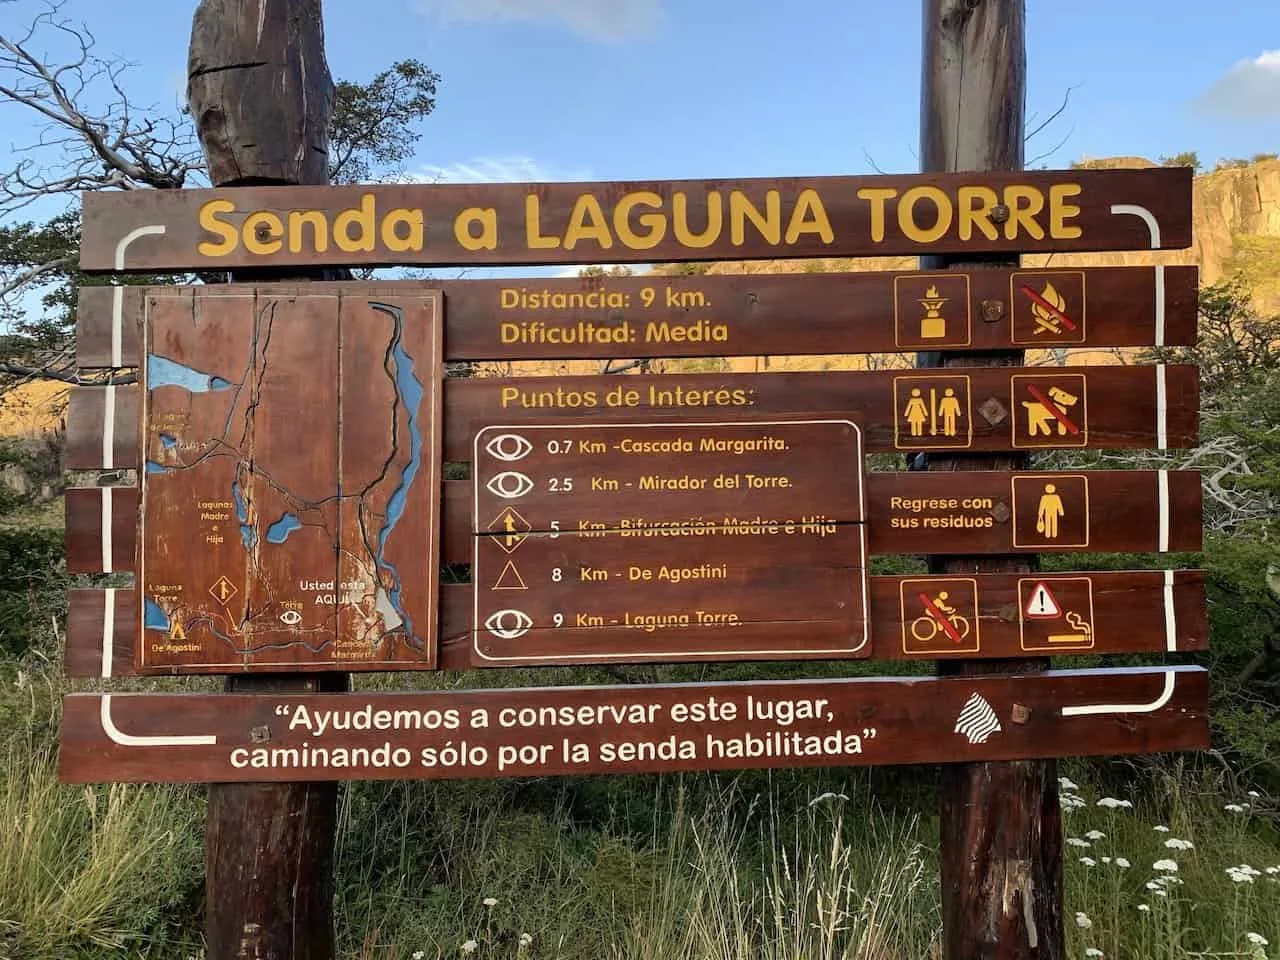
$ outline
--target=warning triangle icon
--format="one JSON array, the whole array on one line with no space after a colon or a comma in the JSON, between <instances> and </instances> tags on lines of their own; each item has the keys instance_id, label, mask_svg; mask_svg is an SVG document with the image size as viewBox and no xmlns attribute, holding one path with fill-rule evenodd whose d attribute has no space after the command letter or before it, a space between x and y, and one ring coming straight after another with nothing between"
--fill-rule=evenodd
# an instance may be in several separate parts
<instances>
[{"instance_id":1,"label":"warning triangle icon","mask_svg":"<svg viewBox=\"0 0 1280 960\"><path fill-rule=\"evenodd\" d=\"M1036 584L1024 609L1025 616L1030 619L1055 619L1063 617L1062 610L1059 603L1045 582L1041 581Z\"/></svg>"},{"instance_id":2,"label":"warning triangle icon","mask_svg":"<svg viewBox=\"0 0 1280 960\"><path fill-rule=\"evenodd\" d=\"M496 590L524 590L528 589L513 561L508 561L491 589Z\"/></svg>"}]
</instances>

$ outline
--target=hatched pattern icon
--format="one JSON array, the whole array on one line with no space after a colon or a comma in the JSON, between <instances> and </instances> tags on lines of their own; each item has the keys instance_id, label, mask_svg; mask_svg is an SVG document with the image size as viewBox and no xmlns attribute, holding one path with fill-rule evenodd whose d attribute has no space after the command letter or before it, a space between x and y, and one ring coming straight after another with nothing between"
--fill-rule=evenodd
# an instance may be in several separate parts
<instances>
[{"instance_id":1,"label":"hatched pattern icon","mask_svg":"<svg viewBox=\"0 0 1280 960\"><path fill-rule=\"evenodd\" d=\"M964 735L971 744L985 743L991 735L1002 730L997 715L989 702L975 692L970 697L962 709L955 725L954 732Z\"/></svg>"}]
</instances>

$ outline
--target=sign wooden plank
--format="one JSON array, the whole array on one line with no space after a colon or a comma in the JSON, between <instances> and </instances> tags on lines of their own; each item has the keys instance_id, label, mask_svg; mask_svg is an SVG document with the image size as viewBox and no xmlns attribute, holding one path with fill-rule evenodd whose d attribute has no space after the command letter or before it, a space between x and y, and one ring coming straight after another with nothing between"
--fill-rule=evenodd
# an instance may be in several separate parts
<instances>
[{"instance_id":1,"label":"sign wooden plank","mask_svg":"<svg viewBox=\"0 0 1280 960\"><path fill-rule=\"evenodd\" d=\"M477 664L531 662L568 656L601 660L677 658L867 656L868 646L861 432L852 421L790 418L734 423L706 421L642 424L487 426L475 435L472 459L476 537L472 573L475 584L474 653ZM767 555L752 557L739 546L740 540L768 541ZM554 531L525 548L528 532Z\"/></svg>"},{"instance_id":2,"label":"sign wooden plank","mask_svg":"<svg viewBox=\"0 0 1280 960\"><path fill-rule=\"evenodd\" d=\"M966 472L962 477L938 473L869 473L865 479L869 554L1073 552L1194 552L1202 549L1202 497L1199 471L1086 471L1075 473ZM132 570L137 514L137 489L113 487L106 515L111 536L104 550L102 503L105 497L99 488L78 488L67 491L66 506L68 568L73 572L104 572L103 557L110 559L113 570ZM447 481L443 486L442 561L454 564L472 562L474 531L471 519L472 489L466 481ZM766 557L772 548L770 537L739 538L738 543L744 557ZM549 537L551 530L531 532L530 537ZM1045 529L1036 530L1043 506ZM566 513L565 525L575 520ZM604 533L616 538L616 529Z\"/></svg>"},{"instance_id":3,"label":"sign wooden plank","mask_svg":"<svg viewBox=\"0 0 1280 960\"><path fill-rule=\"evenodd\" d=\"M80 265L85 272L219 270L263 266L453 265L610 263L999 252L1027 253L1188 247L1191 242L1191 171L1180 168L1089 170L718 180L433 185L271 186L224 189L85 193Z\"/></svg>"},{"instance_id":4,"label":"sign wooden plank","mask_svg":"<svg viewBox=\"0 0 1280 960\"><path fill-rule=\"evenodd\" d=\"M598 420L682 420L710 415L727 420L800 412L820 417L858 415L868 452L944 451L949 450L1185 448L1196 445L1199 427L1199 378L1194 365L1089 367L957 368L927 372L905 370L746 374L712 374L445 380L445 458L454 461L469 460L475 430L499 419L515 424L556 420L576 425ZM137 466L137 387L73 387L65 456L72 469Z\"/></svg>"},{"instance_id":5,"label":"sign wooden plank","mask_svg":"<svg viewBox=\"0 0 1280 960\"><path fill-rule=\"evenodd\" d=\"M143 667L167 668L195 663L226 668L288 668L319 655L326 663L351 658L391 667L404 661L432 663L435 646L440 478L440 326L438 294L426 293L391 304L325 297L248 301L223 298L205 303L195 316L177 300L158 306L148 330L150 343L142 388L145 439L139 560Z\"/></svg>"},{"instance_id":6,"label":"sign wooden plank","mask_svg":"<svg viewBox=\"0 0 1280 960\"><path fill-rule=\"evenodd\" d=\"M134 570L139 509L138 488L122 486L104 486L88 488L68 488L64 495L66 570L70 573L108 573Z\"/></svg>"},{"instance_id":7,"label":"sign wooden plank","mask_svg":"<svg viewBox=\"0 0 1280 960\"><path fill-rule=\"evenodd\" d=\"M1207 671L1198 667L1067 671L995 678L914 678L744 682L362 694L71 694L64 697L58 776L62 782L229 782L376 779L439 779L931 763L1142 753L1208 748Z\"/></svg>"},{"instance_id":8,"label":"sign wooden plank","mask_svg":"<svg viewBox=\"0 0 1280 960\"><path fill-rule=\"evenodd\" d=\"M1189 345L1197 338L1198 267L1162 265L1133 267L768 275L722 275L430 281L444 296L446 360L523 360L532 359L847 354L931 350ZM77 363L84 369L137 365L138 336L147 297L191 300L244 295L244 285L193 286L82 286L77 315ZM410 296L423 286L421 280L254 285L257 296L284 296L317 290L361 298Z\"/></svg>"},{"instance_id":9,"label":"sign wooden plank","mask_svg":"<svg viewBox=\"0 0 1280 960\"><path fill-rule=\"evenodd\" d=\"M726 420L786 413L819 416L858 416L867 452L1016 449L1189 447L1196 442L1198 430L1198 375L1194 365L1063 368L964 368L745 374L703 374L447 380L445 459L466 461L474 432L489 423L562 422L580 424L594 421L671 419L712 416Z\"/></svg>"},{"instance_id":10,"label":"sign wooden plank","mask_svg":"<svg viewBox=\"0 0 1280 960\"><path fill-rule=\"evenodd\" d=\"M1031 577L984 573L967 577L921 576L877 576L869 578L870 657L878 660L1011 658L1031 653L1065 656L1201 651L1209 648L1203 572L1198 570L1155 571L1059 572ZM64 670L69 677L126 677L139 675L133 658L138 624L134 590L78 589L70 591ZM439 669L467 670L472 668L473 585L447 583L440 588ZM937 609L939 600L956 611L951 616L961 643L924 621L922 592ZM581 662L576 657L542 658L537 664L571 664ZM747 657L720 656L716 659L768 659L756 652ZM588 652L595 660L607 652L602 644ZM1047 606L1038 586L1044 582L1052 599ZM361 664L344 660L342 669L361 670ZM323 669L322 664L309 662L305 669ZM1055 604L1061 615L1045 616ZM540 652L531 648L524 652L535 657ZM418 669L407 663L398 669ZM672 652L672 662L683 658Z\"/></svg>"}]
</instances>

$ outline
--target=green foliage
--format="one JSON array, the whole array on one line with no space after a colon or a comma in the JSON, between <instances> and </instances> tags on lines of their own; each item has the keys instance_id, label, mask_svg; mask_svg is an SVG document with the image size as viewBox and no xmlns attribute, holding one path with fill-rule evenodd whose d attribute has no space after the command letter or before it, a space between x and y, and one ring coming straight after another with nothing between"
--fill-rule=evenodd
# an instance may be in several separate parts
<instances>
[{"instance_id":1,"label":"green foliage","mask_svg":"<svg viewBox=\"0 0 1280 960\"><path fill-rule=\"evenodd\" d=\"M0 653L20 657L31 650L40 632L46 628L52 618L64 619L70 578L66 573L63 558L63 531L59 529L0 529Z\"/></svg>"},{"instance_id":2,"label":"green foliage","mask_svg":"<svg viewBox=\"0 0 1280 960\"><path fill-rule=\"evenodd\" d=\"M1160 165L1168 167L1191 167L1194 171L1199 172L1201 164L1196 151L1185 151L1169 156L1160 156L1159 161Z\"/></svg>"},{"instance_id":3,"label":"green foliage","mask_svg":"<svg viewBox=\"0 0 1280 960\"><path fill-rule=\"evenodd\" d=\"M1252 162L1259 163L1274 160L1280 158L1280 154L1273 152L1260 152L1253 155Z\"/></svg>"},{"instance_id":4,"label":"green foliage","mask_svg":"<svg viewBox=\"0 0 1280 960\"><path fill-rule=\"evenodd\" d=\"M707 262L685 262L674 265L674 274L678 276L689 276L704 275L710 270L711 264Z\"/></svg>"},{"instance_id":5,"label":"green foliage","mask_svg":"<svg viewBox=\"0 0 1280 960\"><path fill-rule=\"evenodd\" d=\"M435 94L441 77L416 59L405 59L378 73L368 82L339 81L335 86L334 110L330 126L330 181L336 183L357 183L398 171L400 164L411 156L421 135L414 126L435 108Z\"/></svg>"}]
</instances>

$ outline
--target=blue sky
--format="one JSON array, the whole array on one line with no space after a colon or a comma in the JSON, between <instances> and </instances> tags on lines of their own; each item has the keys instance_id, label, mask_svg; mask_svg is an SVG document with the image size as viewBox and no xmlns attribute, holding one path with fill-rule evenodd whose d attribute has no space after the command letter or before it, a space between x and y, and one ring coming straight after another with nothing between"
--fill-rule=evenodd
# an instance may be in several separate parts
<instances>
[{"instance_id":1,"label":"blue sky","mask_svg":"<svg viewBox=\"0 0 1280 960\"><path fill-rule=\"evenodd\" d=\"M915 0L824 0L786 4L742 0L330 0L325 5L328 56L335 78L365 79L396 58L418 57L442 75L436 112L427 120L411 171L452 179L603 179L805 175L916 171L921 4ZM1280 149L1280 5L1273 0L1070 0L1028 0L1028 118L1048 116L1071 88L1066 112L1030 143L1027 158L1052 167L1086 156L1166 154L1196 149L1204 162ZM68 0L63 12L94 29L100 51L134 61L125 83L137 99L170 105L181 93L193 0L104 5L94 0ZM27 120L13 105L0 105L0 151L30 136ZM2 5L5 33L31 2Z\"/></svg>"},{"instance_id":2,"label":"blue sky","mask_svg":"<svg viewBox=\"0 0 1280 960\"><path fill-rule=\"evenodd\" d=\"M417 57L441 75L436 111L422 124L422 139L407 172L443 181L666 179L916 172L922 4L917 0L813 0L786 4L747 0L325 0L327 53L334 78L365 80L398 58ZM1028 143L1028 166L1064 167L1082 157L1136 155L1151 158L1194 149L1207 167L1220 158L1280 151L1280 4L1275 0L1027 0L1028 130L1070 99L1065 111ZM126 0L108 7L97 0L65 0L62 13L94 31L99 55L116 55L132 63L122 82L136 102L172 108L185 98L186 51L195 0ZM0 165L9 166L9 151L36 137L30 112L0 100ZM0 2L0 33L9 34L43 4L38 0ZM507 270L471 270L468 276L505 275Z\"/></svg>"}]
</instances>

